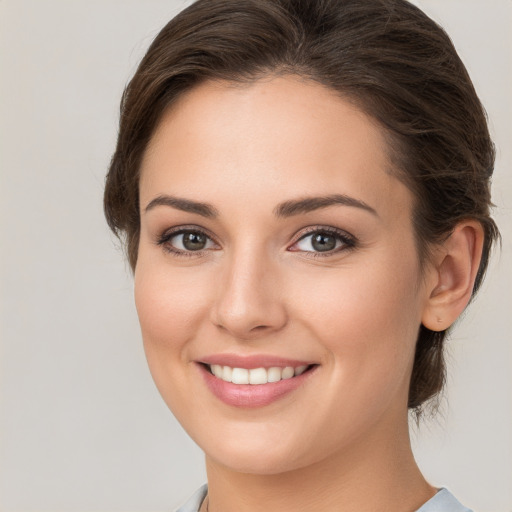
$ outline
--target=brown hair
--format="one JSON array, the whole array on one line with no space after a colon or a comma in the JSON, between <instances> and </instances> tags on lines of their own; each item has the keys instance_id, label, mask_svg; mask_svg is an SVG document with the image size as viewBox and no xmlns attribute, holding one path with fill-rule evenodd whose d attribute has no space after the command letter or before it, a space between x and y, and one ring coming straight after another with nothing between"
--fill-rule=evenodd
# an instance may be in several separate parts
<instances>
[{"instance_id":1,"label":"brown hair","mask_svg":"<svg viewBox=\"0 0 512 512\"><path fill-rule=\"evenodd\" d=\"M383 126L398 177L410 188L416 198L414 221L419 256L422 262L427 258L429 247L447 237L461 219L475 219L482 224L485 234L483 253L473 293L479 288L485 272L492 244L499 237L498 230L490 215L490 181L494 164L494 147L489 135L485 113L465 68L447 34L418 8L404 0L198 0L173 18L156 37L124 92L121 103L119 136L106 181L104 204L108 224L117 235L125 238L127 253L132 269L136 267L139 236L139 169L142 157L163 113L183 93L206 79L248 83L266 75L293 74L321 83L353 101ZM443 348L446 331L436 332L420 326L409 394L409 407L419 413L424 402L437 395L443 386L445 375Z\"/></svg>"}]
</instances>

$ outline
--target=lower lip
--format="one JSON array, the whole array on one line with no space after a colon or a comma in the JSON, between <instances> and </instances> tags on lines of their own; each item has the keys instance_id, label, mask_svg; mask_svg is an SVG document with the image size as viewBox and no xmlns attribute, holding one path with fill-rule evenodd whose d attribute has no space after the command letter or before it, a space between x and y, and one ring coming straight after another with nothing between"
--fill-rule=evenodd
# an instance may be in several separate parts
<instances>
[{"instance_id":1,"label":"lower lip","mask_svg":"<svg viewBox=\"0 0 512 512\"><path fill-rule=\"evenodd\" d=\"M210 391L219 399L226 404L234 407L249 408L262 407L270 404L289 394L301 386L316 370L316 366L312 367L302 374L298 376L272 383L256 385L249 384L241 385L230 383L216 377L202 364L198 364L202 375Z\"/></svg>"}]
</instances>

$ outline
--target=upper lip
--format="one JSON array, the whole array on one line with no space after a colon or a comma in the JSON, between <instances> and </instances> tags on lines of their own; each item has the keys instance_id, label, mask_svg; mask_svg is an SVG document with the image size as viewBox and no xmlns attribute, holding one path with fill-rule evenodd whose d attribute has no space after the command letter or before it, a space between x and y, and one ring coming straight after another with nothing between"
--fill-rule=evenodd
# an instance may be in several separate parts
<instances>
[{"instance_id":1,"label":"upper lip","mask_svg":"<svg viewBox=\"0 0 512 512\"><path fill-rule=\"evenodd\" d=\"M197 362L209 365L217 365L248 369L278 367L291 367L308 366L314 364L314 362L281 357L273 355L260 354L250 355L241 355L229 353L227 354L213 354L197 360Z\"/></svg>"}]
</instances>

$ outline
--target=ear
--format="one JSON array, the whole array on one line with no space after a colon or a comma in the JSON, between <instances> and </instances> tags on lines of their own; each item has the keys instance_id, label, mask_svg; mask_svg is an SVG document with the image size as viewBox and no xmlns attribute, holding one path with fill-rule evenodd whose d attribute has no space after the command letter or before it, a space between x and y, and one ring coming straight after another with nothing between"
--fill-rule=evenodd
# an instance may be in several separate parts
<instances>
[{"instance_id":1,"label":"ear","mask_svg":"<svg viewBox=\"0 0 512 512\"><path fill-rule=\"evenodd\" d=\"M424 326L433 331L443 331L452 325L463 311L471 297L476 276L480 263L484 238L484 232L480 222L469 220L458 224L448 239L441 243L435 257L432 270L432 280L429 280L429 296L421 318Z\"/></svg>"}]
</instances>

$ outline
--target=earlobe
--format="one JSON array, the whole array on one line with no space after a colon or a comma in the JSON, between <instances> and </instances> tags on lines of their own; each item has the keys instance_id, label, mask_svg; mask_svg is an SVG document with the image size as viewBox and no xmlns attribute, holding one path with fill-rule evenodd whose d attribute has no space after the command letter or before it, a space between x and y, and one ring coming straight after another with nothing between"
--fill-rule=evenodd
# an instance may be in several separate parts
<instances>
[{"instance_id":1,"label":"earlobe","mask_svg":"<svg viewBox=\"0 0 512 512\"><path fill-rule=\"evenodd\" d=\"M476 221L467 220L458 224L446 241L441 244L433 269L434 276L433 283L430 288L426 306L423 312L422 321L423 325L432 331L441 331L450 327L464 310L471 297L476 276L481 258L484 236L483 227Z\"/></svg>"}]
</instances>

